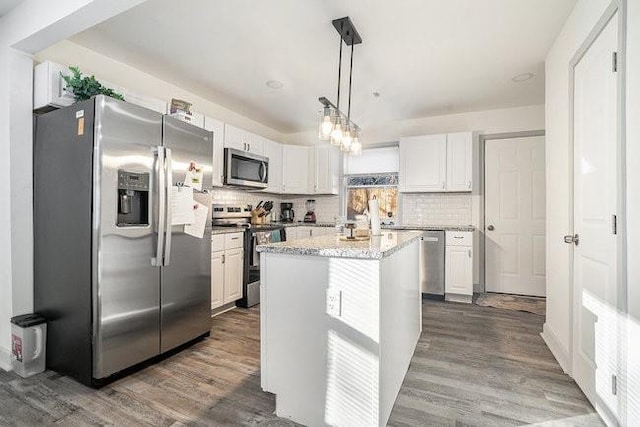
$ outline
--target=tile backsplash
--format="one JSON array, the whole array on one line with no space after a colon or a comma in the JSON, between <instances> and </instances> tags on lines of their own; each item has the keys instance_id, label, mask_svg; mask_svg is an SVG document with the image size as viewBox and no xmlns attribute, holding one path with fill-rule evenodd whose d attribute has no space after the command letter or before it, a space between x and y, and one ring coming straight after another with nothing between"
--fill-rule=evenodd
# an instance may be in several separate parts
<instances>
[{"instance_id":1,"label":"tile backsplash","mask_svg":"<svg viewBox=\"0 0 640 427\"><path fill-rule=\"evenodd\" d=\"M401 202L401 223L409 225L467 225L472 224L472 199L470 194L448 193L425 193L421 194L403 194ZM302 220L306 212L305 203L306 199L315 199L317 222L334 222L339 212L339 196L327 195L291 196L254 192L240 189L214 188L212 194L214 203L233 203L248 204L255 206L262 200L270 200L274 202L274 212L279 215L281 202L290 202L294 204L295 220Z\"/></svg>"},{"instance_id":2,"label":"tile backsplash","mask_svg":"<svg viewBox=\"0 0 640 427\"><path fill-rule=\"evenodd\" d=\"M305 203L307 199L316 199L316 213L317 221L322 222L333 222L339 211L339 196L312 195L308 196L290 196L248 191L249 190L226 188L213 188L212 193L213 203L236 203L245 205L249 204L255 207L260 201L273 201L276 215L280 213L280 202L290 202L294 204L295 220L302 220L306 212Z\"/></svg>"},{"instance_id":3,"label":"tile backsplash","mask_svg":"<svg viewBox=\"0 0 640 427\"><path fill-rule=\"evenodd\" d=\"M401 213L402 217L401 223L411 225L470 225L472 222L472 198L471 194L445 193L425 193L423 194L403 194L402 199L402 209Z\"/></svg>"},{"instance_id":4,"label":"tile backsplash","mask_svg":"<svg viewBox=\"0 0 640 427\"><path fill-rule=\"evenodd\" d=\"M318 222L335 222L336 218L339 213L339 196L335 196L331 195L327 196L312 195L310 196L306 196L281 200L284 202L292 202L296 220L302 220L306 211L305 203L307 199L312 199L316 201L316 206L315 210L316 216Z\"/></svg>"}]
</instances>

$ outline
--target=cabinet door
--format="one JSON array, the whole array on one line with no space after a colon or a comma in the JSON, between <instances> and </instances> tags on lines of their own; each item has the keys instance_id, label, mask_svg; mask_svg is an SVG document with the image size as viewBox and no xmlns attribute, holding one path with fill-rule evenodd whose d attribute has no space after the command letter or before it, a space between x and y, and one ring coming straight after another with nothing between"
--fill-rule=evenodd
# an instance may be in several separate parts
<instances>
[{"instance_id":1,"label":"cabinet door","mask_svg":"<svg viewBox=\"0 0 640 427\"><path fill-rule=\"evenodd\" d=\"M308 189L308 147L288 145L283 145L283 193L292 194L306 194Z\"/></svg>"},{"instance_id":2,"label":"cabinet door","mask_svg":"<svg viewBox=\"0 0 640 427\"><path fill-rule=\"evenodd\" d=\"M268 140L265 140L265 156L269 159L268 168L268 186L264 191L271 193L282 193L283 166L282 164L283 156L283 150L282 145L276 142Z\"/></svg>"},{"instance_id":3,"label":"cabinet door","mask_svg":"<svg viewBox=\"0 0 640 427\"><path fill-rule=\"evenodd\" d=\"M446 135L433 135L404 138L400 139L399 150L400 163L399 178L399 190L402 192L443 192L446 188Z\"/></svg>"},{"instance_id":4,"label":"cabinet door","mask_svg":"<svg viewBox=\"0 0 640 427\"><path fill-rule=\"evenodd\" d=\"M265 149L266 139L260 136L246 132L249 134L247 141L248 141L246 151L256 154L261 155L265 155Z\"/></svg>"},{"instance_id":5,"label":"cabinet door","mask_svg":"<svg viewBox=\"0 0 640 427\"><path fill-rule=\"evenodd\" d=\"M204 121L204 127L205 129L213 132L213 186L218 187L223 186L224 178L224 131L225 127L224 123L218 120L205 116Z\"/></svg>"},{"instance_id":6,"label":"cabinet door","mask_svg":"<svg viewBox=\"0 0 640 427\"><path fill-rule=\"evenodd\" d=\"M448 246L446 250L445 265L446 263L445 280L445 292L460 295L473 295L473 267L472 248L463 246Z\"/></svg>"},{"instance_id":7,"label":"cabinet door","mask_svg":"<svg viewBox=\"0 0 640 427\"><path fill-rule=\"evenodd\" d=\"M290 241L295 240L298 238L298 234L297 233L298 227L286 227L285 231L286 235L286 241Z\"/></svg>"},{"instance_id":8,"label":"cabinet door","mask_svg":"<svg viewBox=\"0 0 640 427\"><path fill-rule=\"evenodd\" d=\"M243 151L248 151L248 146L250 143L250 133L243 130L227 124L225 124L224 133L224 147L228 148L232 148Z\"/></svg>"},{"instance_id":9,"label":"cabinet door","mask_svg":"<svg viewBox=\"0 0 640 427\"><path fill-rule=\"evenodd\" d=\"M314 147L313 168L311 175L313 176L313 185L312 192L315 194L338 194L339 190L339 184L340 176L339 169L340 151L335 147L328 145Z\"/></svg>"},{"instance_id":10,"label":"cabinet door","mask_svg":"<svg viewBox=\"0 0 640 427\"><path fill-rule=\"evenodd\" d=\"M296 233L297 231L297 238L300 239L308 238L313 236L313 231L314 227L304 226L300 226L302 227L295 227L297 228Z\"/></svg>"},{"instance_id":11,"label":"cabinet door","mask_svg":"<svg viewBox=\"0 0 640 427\"><path fill-rule=\"evenodd\" d=\"M225 304L236 301L242 297L243 261L243 249L232 249L224 252L224 290L223 299Z\"/></svg>"},{"instance_id":12,"label":"cabinet door","mask_svg":"<svg viewBox=\"0 0 640 427\"><path fill-rule=\"evenodd\" d=\"M223 252L212 252L211 269L211 308L214 309L223 305L224 303L224 275Z\"/></svg>"},{"instance_id":13,"label":"cabinet door","mask_svg":"<svg viewBox=\"0 0 640 427\"><path fill-rule=\"evenodd\" d=\"M473 136L471 132L447 134L447 191L462 192L472 190L472 142Z\"/></svg>"}]
</instances>

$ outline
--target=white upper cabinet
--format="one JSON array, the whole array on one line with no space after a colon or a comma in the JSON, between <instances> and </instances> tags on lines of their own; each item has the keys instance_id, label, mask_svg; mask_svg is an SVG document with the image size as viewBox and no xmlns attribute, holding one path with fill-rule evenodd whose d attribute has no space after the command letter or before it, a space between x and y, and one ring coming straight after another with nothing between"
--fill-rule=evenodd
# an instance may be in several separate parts
<instances>
[{"instance_id":1,"label":"white upper cabinet","mask_svg":"<svg viewBox=\"0 0 640 427\"><path fill-rule=\"evenodd\" d=\"M33 106L34 110L43 109L59 108L71 105L75 102L73 92L66 90L66 83L60 74L70 75L68 68L50 61L45 61L34 67L33 100Z\"/></svg>"},{"instance_id":2,"label":"white upper cabinet","mask_svg":"<svg viewBox=\"0 0 640 427\"><path fill-rule=\"evenodd\" d=\"M269 140L264 140L264 153L268 160L268 186L264 191L271 193L281 193L283 190L283 146L276 142Z\"/></svg>"},{"instance_id":3,"label":"white upper cabinet","mask_svg":"<svg viewBox=\"0 0 640 427\"><path fill-rule=\"evenodd\" d=\"M473 132L467 132L457 133L421 136L402 138L399 145L400 166L399 171L399 191L404 192L472 192L472 150Z\"/></svg>"},{"instance_id":4,"label":"white upper cabinet","mask_svg":"<svg viewBox=\"0 0 640 427\"><path fill-rule=\"evenodd\" d=\"M400 169L399 174L399 192L441 192L446 191L446 166L447 156L446 152L447 144L446 135L430 135L404 138L400 139L399 148Z\"/></svg>"},{"instance_id":5,"label":"white upper cabinet","mask_svg":"<svg viewBox=\"0 0 640 427\"><path fill-rule=\"evenodd\" d=\"M282 179L283 183L282 189L282 193L289 194L308 194L309 170L308 157L309 151L309 147L290 145L282 145L283 153L282 159L283 171L283 175Z\"/></svg>"},{"instance_id":6,"label":"white upper cabinet","mask_svg":"<svg viewBox=\"0 0 640 427\"><path fill-rule=\"evenodd\" d=\"M340 151L335 147L328 145L320 145L309 149L309 183L308 194L339 194L340 176Z\"/></svg>"},{"instance_id":7,"label":"white upper cabinet","mask_svg":"<svg viewBox=\"0 0 640 427\"><path fill-rule=\"evenodd\" d=\"M205 116L204 121L204 127L205 129L213 132L213 186L218 187L223 186L224 180L224 135L225 127L224 123L218 120Z\"/></svg>"},{"instance_id":8,"label":"white upper cabinet","mask_svg":"<svg viewBox=\"0 0 640 427\"><path fill-rule=\"evenodd\" d=\"M456 192L472 191L472 144L473 136L472 132L462 132L458 133L447 134L447 191Z\"/></svg>"},{"instance_id":9,"label":"white upper cabinet","mask_svg":"<svg viewBox=\"0 0 640 427\"><path fill-rule=\"evenodd\" d=\"M264 155L264 143L263 138L249 132L227 124L225 124L224 147L237 149L238 150L245 151L260 155Z\"/></svg>"}]
</instances>

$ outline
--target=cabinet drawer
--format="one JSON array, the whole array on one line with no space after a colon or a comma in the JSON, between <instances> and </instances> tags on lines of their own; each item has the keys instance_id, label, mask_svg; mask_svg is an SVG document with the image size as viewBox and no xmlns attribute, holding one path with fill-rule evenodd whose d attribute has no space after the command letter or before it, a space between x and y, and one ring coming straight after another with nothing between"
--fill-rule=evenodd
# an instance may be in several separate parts
<instances>
[{"instance_id":1,"label":"cabinet drawer","mask_svg":"<svg viewBox=\"0 0 640 427\"><path fill-rule=\"evenodd\" d=\"M240 248L243 248L244 243L243 238L243 233L232 233L224 234L225 240L224 246L225 250Z\"/></svg>"},{"instance_id":2,"label":"cabinet drawer","mask_svg":"<svg viewBox=\"0 0 640 427\"><path fill-rule=\"evenodd\" d=\"M225 234L213 234L212 237L212 244L211 249L212 253L215 252L224 250L225 240Z\"/></svg>"},{"instance_id":3,"label":"cabinet drawer","mask_svg":"<svg viewBox=\"0 0 640 427\"><path fill-rule=\"evenodd\" d=\"M466 232L446 231L446 246L464 246L473 247L473 232Z\"/></svg>"}]
</instances>

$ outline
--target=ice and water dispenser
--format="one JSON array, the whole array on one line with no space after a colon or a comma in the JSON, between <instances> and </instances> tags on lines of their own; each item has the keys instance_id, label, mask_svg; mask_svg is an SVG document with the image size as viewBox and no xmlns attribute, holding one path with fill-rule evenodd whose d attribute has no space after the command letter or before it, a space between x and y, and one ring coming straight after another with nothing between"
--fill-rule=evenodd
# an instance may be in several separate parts
<instances>
[{"instance_id":1,"label":"ice and water dispenser","mask_svg":"<svg viewBox=\"0 0 640 427\"><path fill-rule=\"evenodd\" d=\"M118 208L117 225L121 227L132 226L140 226L149 225L149 189L150 177L149 173L138 173L118 170Z\"/></svg>"}]
</instances>

